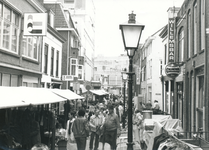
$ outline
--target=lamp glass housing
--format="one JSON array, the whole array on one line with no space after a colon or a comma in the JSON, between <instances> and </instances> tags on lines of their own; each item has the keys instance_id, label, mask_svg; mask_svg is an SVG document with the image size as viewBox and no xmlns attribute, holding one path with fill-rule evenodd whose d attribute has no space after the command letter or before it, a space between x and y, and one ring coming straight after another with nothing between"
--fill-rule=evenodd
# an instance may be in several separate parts
<instances>
[{"instance_id":1,"label":"lamp glass housing","mask_svg":"<svg viewBox=\"0 0 209 150\"><path fill-rule=\"evenodd\" d=\"M126 25L120 25L122 31L122 35L124 44L126 50L129 49L137 49L141 34L141 33L143 29L143 25L128 24Z\"/></svg>"},{"instance_id":2,"label":"lamp glass housing","mask_svg":"<svg viewBox=\"0 0 209 150\"><path fill-rule=\"evenodd\" d=\"M127 80L128 76L126 69L126 68L121 72L122 76L122 80L125 81Z\"/></svg>"}]
</instances>

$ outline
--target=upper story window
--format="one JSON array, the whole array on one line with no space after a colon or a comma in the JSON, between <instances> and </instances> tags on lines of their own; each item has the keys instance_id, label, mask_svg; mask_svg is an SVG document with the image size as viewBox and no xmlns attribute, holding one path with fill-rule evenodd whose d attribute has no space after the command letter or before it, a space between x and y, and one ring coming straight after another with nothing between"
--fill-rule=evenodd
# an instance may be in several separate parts
<instances>
[{"instance_id":1,"label":"upper story window","mask_svg":"<svg viewBox=\"0 0 209 150\"><path fill-rule=\"evenodd\" d=\"M194 29L193 27L194 39L194 47L193 51L194 55L197 54L197 46L198 44L197 43L198 39L197 41L197 36L198 32L197 34L198 30L197 20L198 14L197 7L197 3L196 1L193 8L194 10L193 21Z\"/></svg>"},{"instance_id":2,"label":"upper story window","mask_svg":"<svg viewBox=\"0 0 209 150\"><path fill-rule=\"evenodd\" d=\"M83 65L79 65L78 68L78 80L83 80L84 78L84 76Z\"/></svg>"},{"instance_id":3,"label":"upper story window","mask_svg":"<svg viewBox=\"0 0 209 150\"><path fill-rule=\"evenodd\" d=\"M201 10L200 8L201 14L201 50L204 50L205 48L205 13L204 15L205 11L205 0L200 1L201 3Z\"/></svg>"},{"instance_id":4,"label":"upper story window","mask_svg":"<svg viewBox=\"0 0 209 150\"><path fill-rule=\"evenodd\" d=\"M164 47L164 64L167 64L167 56L168 58L167 53L167 44L165 44Z\"/></svg>"},{"instance_id":5,"label":"upper story window","mask_svg":"<svg viewBox=\"0 0 209 150\"><path fill-rule=\"evenodd\" d=\"M106 70L106 66L102 66L102 70Z\"/></svg>"},{"instance_id":6,"label":"upper story window","mask_svg":"<svg viewBox=\"0 0 209 150\"><path fill-rule=\"evenodd\" d=\"M70 72L70 74L74 76L77 76L77 66L78 62L77 59L75 59L71 58L71 64L70 69L71 67Z\"/></svg>"},{"instance_id":7,"label":"upper story window","mask_svg":"<svg viewBox=\"0 0 209 150\"><path fill-rule=\"evenodd\" d=\"M19 39L20 25L20 15L8 7L1 3L0 4L0 48L14 53L18 53L18 43Z\"/></svg>"},{"instance_id":8,"label":"upper story window","mask_svg":"<svg viewBox=\"0 0 209 150\"><path fill-rule=\"evenodd\" d=\"M191 32L192 32L191 28L192 30L191 25L191 12L190 10L188 14L187 27L187 33L188 37L187 35L188 42L186 43L188 44L187 48L188 46L187 51L187 58L190 58L191 56L191 50L192 52L191 46L192 42L191 41L192 37L191 39Z\"/></svg>"},{"instance_id":9,"label":"upper story window","mask_svg":"<svg viewBox=\"0 0 209 150\"><path fill-rule=\"evenodd\" d=\"M44 73L46 73L47 75L48 70L47 72L48 68L48 50L49 46L46 44L45 43L44 52L44 60L43 61L44 65L43 69L44 67Z\"/></svg>"},{"instance_id":10,"label":"upper story window","mask_svg":"<svg viewBox=\"0 0 209 150\"><path fill-rule=\"evenodd\" d=\"M49 10L48 15L48 25L49 23L51 27L54 27L54 12L51 10Z\"/></svg>"},{"instance_id":11,"label":"upper story window","mask_svg":"<svg viewBox=\"0 0 209 150\"><path fill-rule=\"evenodd\" d=\"M57 51L56 60L56 75L58 78L59 72L59 51Z\"/></svg>"},{"instance_id":12,"label":"upper story window","mask_svg":"<svg viewBox=\"0 0 209 150\"><path fill-rule=\"evenodd\" d=\"M23 36L22 43L23 56L36 60L38 60L38 52L40 48L40 44L41 40L40 37L34 36Z\"/></svg>"},{"instance_id":13,"label":"upper story window","mask_svg":"<svg viewBox=\"0 0 209 150\"><path fill-rule=\"evenodd\" d=\"M50 73L52 77L54 73L54 48L52 46L51 51L51 66L50 70L51 68L51 73Z\"/></svg>"},{"instance_id":14,"label":"upper story window","mask_svg":"<svg viewBox=\"0 0 209 150\"><path fill-rule=\"evenodd\" d=\"M178 35L178 61L180 62L184 61L184 32L183 28L181 28Z\"/></svg>"}]
</instances>

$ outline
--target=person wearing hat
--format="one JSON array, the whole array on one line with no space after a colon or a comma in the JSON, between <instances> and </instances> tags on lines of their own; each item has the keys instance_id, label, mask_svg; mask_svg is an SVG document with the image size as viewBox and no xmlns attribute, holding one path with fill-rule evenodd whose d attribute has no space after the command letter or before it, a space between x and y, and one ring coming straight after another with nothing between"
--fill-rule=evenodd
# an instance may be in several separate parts
<instances>
[{"instance_id":1,"label":"person wearing hat","mask_svg":"<svg viewBox=\"0 0 209 150\"><path fill-rule=\"evenodd\" d=\"M109 143L111 148L111 150L116 150L116 141L118 136L119 138L120 134L120 125L118 115L114 113L114 107L113 105L109 105L108 109L109 113L109 115L108 113L105 119L104 126L104 135L103 135L104 137L103 142L105 143Z\"/></svg>"}]
</instances>

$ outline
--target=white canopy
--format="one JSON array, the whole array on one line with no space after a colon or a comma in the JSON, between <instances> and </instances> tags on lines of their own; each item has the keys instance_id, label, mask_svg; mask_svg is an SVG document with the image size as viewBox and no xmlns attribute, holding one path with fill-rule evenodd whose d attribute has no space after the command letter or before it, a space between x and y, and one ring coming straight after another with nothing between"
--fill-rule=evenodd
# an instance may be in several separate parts
<instances>
[{"instance_id":1,"label":"white canopy","mask_svg":"<svg viewBox=\"0 0 209 150\"><path fill-rule=\"evenodd\" d=\"M44 88L40 88L22 87L8 87L0 86L0 109L7 108L16 107L33 105L37 105L53 103L59 102L67 100L68 99L59 96L55 94L48 89Z\"/></svg>"},{"instance_id":2,"label":"white canopy","mask_svg":"<svg viewBox=\"0 0 209 150\"><path fill-rule=\"evenodd\" d=\"M84 99L84 97L83 97L79 95L78 95L70 90L66 89L50 89L52 92L60 96L69 100L78 99Z\"/></svg>"},{"instance_id":3,"label":"white canopy","mask_svg":"<svg viewBox=\"0 0 209 150\"><path fill-rule=\"evenodd\" d=\"M102 89L100 90L90 90L90 92L94 93L92 94L101 95L107 95L109 93Z\"/></svg>"}]
</instances>

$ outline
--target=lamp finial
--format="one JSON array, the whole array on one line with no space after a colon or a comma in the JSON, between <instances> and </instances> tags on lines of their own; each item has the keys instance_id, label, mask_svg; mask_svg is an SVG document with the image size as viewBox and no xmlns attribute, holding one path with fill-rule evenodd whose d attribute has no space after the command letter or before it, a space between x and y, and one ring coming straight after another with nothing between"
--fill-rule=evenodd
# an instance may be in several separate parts
<instances>
[{"instance_id":1,"label":"lamp finial","mask_svg":"<svg viewBox=\"0 0 209 150\"><path fill-rule=\"evenodd\" d=\"M129 14L129 18L128 23L136 23L135 16L137 15L133 13L133 10L131 14Z\"/></svg>"}]
</instances>

